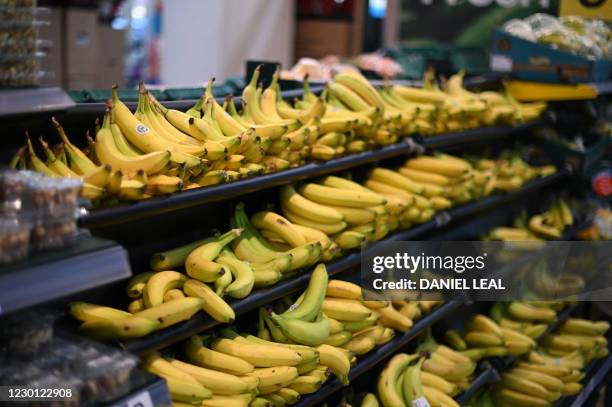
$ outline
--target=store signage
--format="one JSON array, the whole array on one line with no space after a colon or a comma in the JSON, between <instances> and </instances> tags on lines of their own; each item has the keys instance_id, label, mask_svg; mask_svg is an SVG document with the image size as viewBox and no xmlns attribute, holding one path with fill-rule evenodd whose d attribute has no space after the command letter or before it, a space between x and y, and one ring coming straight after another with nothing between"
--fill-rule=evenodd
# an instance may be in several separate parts
<instances>
[{"instance_id":1,"label":"store signage","mask_svg":"<svg viewBox=\"0 0 612 407\"><path fill-rule=\"evenodd\" d=\"M562 16L574 15L589 18L595 18L612 21L612 0L560 0L559 15Z\"/></svg>"}]
</instances>

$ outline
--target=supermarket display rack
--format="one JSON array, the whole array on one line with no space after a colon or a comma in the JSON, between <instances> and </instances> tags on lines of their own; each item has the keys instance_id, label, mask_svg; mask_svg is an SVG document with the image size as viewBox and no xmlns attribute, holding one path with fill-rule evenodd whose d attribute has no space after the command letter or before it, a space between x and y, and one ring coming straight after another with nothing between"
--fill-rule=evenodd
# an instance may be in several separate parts
<instances>
[{"instance_id":1,"label":"supermarket display rack","mask_svg":"<svg viewBox=\"0 0 612 407\"><path fill-rule=\"evenodd\" d=\"M132 275L127 253L122 247L111 241L91 236L86 233L81 233L77 238L75 245L60 251L52 251L36 254L26 260L3 266L0 275L0 315L5 315L22 309L58 299L80 292L114 282L126 279Z\"/></svg>"},{"instance_id":2,"label":"supermarket display rack","mask_svg":"<svg viewBox=\"0 0 612 407\"><path fill-rule=\"evenodd\" d=\"M186 338L193 334L213 327L220 324L212 319L202 314L198 314L188 321L154 333L144 338L125 341L122 345L125 349L135 353L141 354L157 350ZM283 296L296 291L307 286L310 276L310 272L305 272L294 278L283 281L271 287L257 290L250 294L247 298L230 303L237 316L244 314ZM466 217L491 208L498 206L545 187L555 185L570 173L566 170L560 170L556 174L528 183L520 190L510 194L492 196L481 201L463 205L457 217ZM439 213L430 221L407 230L396 233L388 237L385 241L415 240L435 230L444 228L455 216L452 211ZM361 258L361 252L356 252L348 255L327 265L327 269L330 276L334 276L359 265Z\"/></svg>"},{"instance_id":3,"label":"supermarket display rack","mask_svg":"<svg viewBox=\"0 0 612 407\"><path fill-rule=\"evenodd\" d=\"M81 225L93 229L119 223L128 223L134 220L228 199L259 190L361 166L382 160L410 154L423 148L447 149L469 144L499 140L524 134L535 128L554 123L554 117L548 116L533 122L512 126L498 126L419 138L417 144L409 138L393 145L316 164L312 163L298 168L223 185L182 192L166 198L156 198L131 205L124 205L92 212L81 218ZM49 254L10 267L0 273L0 315L67 296L74 293L129 277L131 272L125 250L112 242L87 236L80 238L75 248ZM527 183L519 190L512 193L493 196L439 213L433 220L390 236L385 240L414 240L431 232L454 227L448 224L455 220L469 217L492 208L503 206L525 195L556 185L570 175L569 169L562 169L554 175ZM450 301L415 323L412 329L360 359L348 377L353 380L382 362L407 344L426 328L457 310L462 304L458 301ZM126 350L139 354L157 350L186 338L194 333L215 327L218 323L200 313L189 321L140 339L126 341L120 344ZM255 291L245 299L230 303L238 316L306 286L311 274L307 272L271 287ZM169 396L164 380L155 378L110 405L114 406L147 405L155 406L170 405ZM485 386L497 380L500 372L488 360L480 365L480 372L470 387L455 399L463 404ZM66 110L68 115L103 114L104 104L97 103L73 105L68 103L45 110L41 109L34 112ZM306 406L319 405L322 401L342 387L338 380L334 379L325 384L317 393L303 398L297 405ZM330 277L360 265L361 253L356 252L329 264L328 269ZM589 384L573 403L589 398L591 382L599 385L612 366L612 359L608 358L594 369ZM12 289L17 281L22 288L24 278L36 282L29 293ZM184 109L191 106L195 101L163 102L170 108ZM285 100L301 95L301 90L282 92ZM21 111L13 114L32 112Z\"/></svg>"},{"instance_id":4,"label":"supermarket display rack","mask_svg":"<svg viewBox=\"0 0 612 407\"><path fill-rule=\"evenodd\" d=\"M0 117L6 116L47 113L64 111L76 105L65 91L57 87L43 87L41 88L31 88L8 90L4 90L0 91Z\"/></svg>"}]
</instances>

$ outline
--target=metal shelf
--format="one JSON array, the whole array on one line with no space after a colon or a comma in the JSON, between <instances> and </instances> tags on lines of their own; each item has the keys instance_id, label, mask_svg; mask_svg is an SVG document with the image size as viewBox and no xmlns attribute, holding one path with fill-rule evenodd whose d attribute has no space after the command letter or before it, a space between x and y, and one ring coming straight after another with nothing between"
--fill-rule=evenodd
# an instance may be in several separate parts
<instances>
[{"instance_id":1,"label":"metal shelf","mask_svg":"<svg viewBox=\"0 0 612 407\"><path fill-rule=\"evenodd\" d=\"M424 137L418 142L428 148L437 149L444 149L457 147L462 145L485 142L489 142L528 132L536 128L553 123L552 116L547 116L528 123L521 124L513 126L498 126L481 128L452 133Z\"/></svg>"},{"instance_id":2,"label":"metal shelf","mask_svg":"<svg viewBox=\"0 0 612 407\"><path fill-rule=\"evenodd\" d=\"M134 353L142 354L163 348L186 338L194 334L218 325L220 324L203 313L198 313L188 321L154 333L146 337L123 342L122 347ZM310 276L310 270L270 287L257 290L250 294L247 298L229 303L238 316L307 286ZM415 240L435 230L444 228L454 217L451 210L447 213L442 211L431 221L391 235L385 241ZM493 196L486 199L488 203L483 206L480 201L464 205L458 208L460 216L468 216L513 200L526 193L521 190L510 194ZM361 260L361 252L354 252L327 265L328 273L332 276L359 265ZM557 174L526 184L524 188L529 192L555 183L563 178Z\"/></svg>"},{"instance_id":3,"label":"metal shelf","mask_svg":"<svg viewBox=\"0 0 612 407\"><path fill-rule=\"evenodd\" d=\"M474 379L470 385L470 387L460 394L455 397L455 400L461 405L466 403L477 393L483 388L487 385L493 381L497 380L499 377L497 371L492 367L485 361L483 365L485 369Z\"/></svg>"},{"instance_id":4,"label":"metal shelf","mask_svg":"<svg viewBox=\"0 0 612 407\"><path fill-rule=\"evenodd\" d=\"M446 316L448 316L460 307L462 303L459 301L449 301L421 319L417 321L409 331L400 335L386 344L373 350L364 357L359 359L356 365L352 367L349 373L349 380L354 380L370 369L387 359L405 346L412 340L430 326ZM325 399L343 387L338 378L334 378L325 384L316 392L302 398L295 406L300 407L317 406L322 404Z\"/></svg>"},{"instance_id":5,"label":"metal shelf","mask_svg":"<svg viewBox=\"0 0 612 407\"><path fill-rule=\"evenodd\" d=\"M103 285L124 279L132 275L126 251L114 242L83 234L78 237L75 245L66 249L35 254L26 260L4 266L0 271L0 315L5 315L15 311L47 302Z\"/></svg>"},{"instance_id":6,"label":"metal shelf","mask_svg":"<svg viewBox=\"0 0 612 407\"><path fill-rule=\"evenodd\" d=\"M31 114L45 113L62 111L74 106L75 104L65 91L57 87L45 87L41 88L35 88L8 90L4 90L0 91L0 117L12 115Z\"/></svg>"}]
</instances>

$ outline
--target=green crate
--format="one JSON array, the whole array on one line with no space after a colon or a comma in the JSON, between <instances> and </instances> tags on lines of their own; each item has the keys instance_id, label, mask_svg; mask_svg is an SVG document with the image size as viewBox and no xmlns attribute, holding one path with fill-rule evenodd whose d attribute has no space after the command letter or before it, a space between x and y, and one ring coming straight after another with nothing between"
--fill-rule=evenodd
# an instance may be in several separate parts
<instances>
[{"instance_id":1,"label":"green crate","mask_svg":"<svg viewBox=\"0 0 612 407\"><path fill-rule=\"evenodd\" d=\"M586 135L587 147L585 152L573 150L567 146L553 140L544 139L540 142L542 146L557 166L570 166L578 173L585 176L592 172L605 155L609 142L608 136L591 133Z\"/></svg>"},{"instance_id":2,"label":"green crate","mask_svg":"<svg viewBox=\"0 0 612 407\"><path fill-rule=\"evenodd\" d=\"M191 88L169 88L165 90L169 100L195 100L199 99L202 95L204 91L204 87L193 87Z\"/></svg>"},{"instance_id":3,"label":"green crate","mask_svg":"<svg viewBox=\"0 0 612 407\"><path fill-rule=\"evenodd\" d=\"M96 89L92 90L87 90L83 91L86 92L89 100L95 102L105 102L112 98L112 91L109 89ZM124 102L137 102L139 97L139 91L136 89L118 89L118 97ZM153 89L148 91L157 99L161 101L168 99L164 92L156 89Z\"/></svg>"},{"instance_id":4,"label":"green crate","mask_svg":"<svg viewBox=\"0 0 612 407\"><path fill-rule=\"evenodd\" d=\"M85 103L90 101L86 90L71 90L67 92L68 94L72 99L75 103Z\"/></svg>"}]
</instances>

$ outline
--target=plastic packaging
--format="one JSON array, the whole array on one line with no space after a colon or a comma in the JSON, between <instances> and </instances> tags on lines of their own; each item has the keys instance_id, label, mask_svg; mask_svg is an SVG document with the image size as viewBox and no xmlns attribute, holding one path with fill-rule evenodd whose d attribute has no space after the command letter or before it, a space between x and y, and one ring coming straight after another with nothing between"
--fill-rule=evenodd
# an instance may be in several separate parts
<instances>
[{"instance_id":1,"label":"plastic packaging","mask_svg":"<svg viewBox=\"0 0 612 407\"><path fill-rule=\"evenodd\" d=\"M19 221L15 218L0 218L0 264L4 264L13 262L27 258L30 247L29 243L30 239L30 227L29 223Z\"/></svg>"},{"instance_id":2,"label":"plastic packaging","mask_svg":"<svg viewBox=\"0 0 612 407\"><path fill-rule=\"evenodd\" d=\"M51 311L31 310L27 310L14 315L11 315L5 319L0 327L2 342L0 342L0 346L8 356L33 356L38 354L41 350L43 346L49 344L53 336L55 322L59 316L58 312Z\"/></svg>"}]
</instances>

